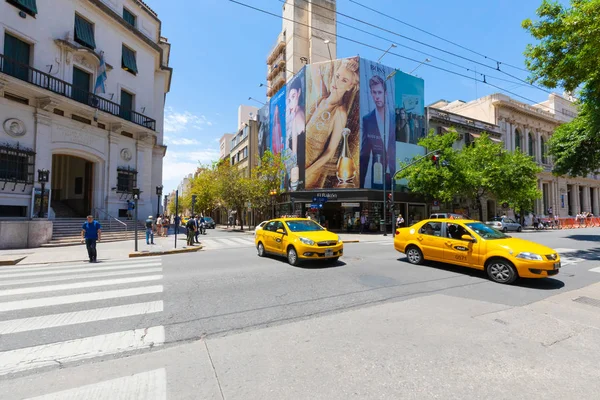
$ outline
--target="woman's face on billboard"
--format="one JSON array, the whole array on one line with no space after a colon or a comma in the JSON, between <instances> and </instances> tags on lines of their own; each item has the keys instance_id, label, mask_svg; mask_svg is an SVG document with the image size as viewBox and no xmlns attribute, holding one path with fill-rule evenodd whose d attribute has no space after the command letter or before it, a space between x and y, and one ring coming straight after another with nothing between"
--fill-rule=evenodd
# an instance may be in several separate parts
<instances>
[{"instance_id":1,"label":"woman's face on billboard","mask_svg":"<svg viewBox=\"0 0 600 400\"><path fill-rule=\"evenodd\" d=\"M344 67L340 67L336 72L334 82L332 86L332 91L336 91L340 95L344 94L351 89L352 89L355 83L354 80L354 74L348 70Z\"/></svg>"},{"instance_id":2,"label":"woman's face on billboard","mask_svg":"<svg viewBox=\"0 0 600 400\"><path fill-rule=\"evenodd\" d=\"M293 110L298 106L299 97L301 92L297 89L293 89L288 92L287 99L287 106L288 110L292 111Z\"/></svg>"}]
</instances>

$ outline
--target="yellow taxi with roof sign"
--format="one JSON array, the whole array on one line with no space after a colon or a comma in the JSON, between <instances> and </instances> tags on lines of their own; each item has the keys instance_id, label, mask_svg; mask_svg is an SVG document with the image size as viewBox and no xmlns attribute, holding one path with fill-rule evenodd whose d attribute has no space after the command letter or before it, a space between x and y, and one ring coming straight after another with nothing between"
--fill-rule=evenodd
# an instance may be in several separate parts
<instances>
[{"instance_id":1,"label":"yellow taxi with roof sign","mask_svg":"<svg viewBox=\"0 0 600 400\"><path fill-rule=\"evenodd\" d=\"M494 281L499 283L510 284L518 278L544 278L558 274L561 264L560 256L555 250L531 241L511 237L479 221L450 219L428 219L406 228L397 229L393 244L396 250L406 254L408 261L412 264L422 264L424 260L438 261L487 271L487 275Z\"/></svg>"},{"instance_id":2,"label":"yellow taxi with roof sign","mask_svg":"<svg viewBox=\"0 0 600 400\"><path fill-rule=\"evenodd\" d=\"M256 231L255 243L259 257L271 254L278 256L285 256L291 265L298 265L301 261L312 260L327 260L335 262L343 255L343 244L338 235L328 231L317 223L309 219L299 218L280 218L268 221L261 229Z\"/></svg>"}]
</instances>

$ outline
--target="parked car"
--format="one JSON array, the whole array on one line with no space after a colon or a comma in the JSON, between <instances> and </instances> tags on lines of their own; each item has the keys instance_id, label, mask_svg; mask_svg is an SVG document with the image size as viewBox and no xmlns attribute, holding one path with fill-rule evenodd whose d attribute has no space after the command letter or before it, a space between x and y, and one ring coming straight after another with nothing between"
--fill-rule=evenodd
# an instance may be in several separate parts
<instances>
[{"instance_id":1,"label":"parked car","mask_svg":"<svg viewBox=\"0 0 600 400\"><path fill-rule=\"evenodd\" d=\"M410 227L397 229L394 241L394 248L398 251L406 254L409 263L417 265L427 260L447 263L485 271L491 280L499 283L510 284L518 278L543 278L557 275L561 266L560 256L555 250L531 241L511 237L481 222L471 220L429 219L420 222Z\"/></svg>"},{"instance_id":2,"label":"parked car","mask_svg":"<svg viewBox=\"0 0 600 400\"><path fill-rule=\"evenodd\" d=\"M521 232L522 228L521 224L508 217L496 217L491 221L486 221L486 225L490 226L503 232L514 231Z\"/></svg>"},{"instance_id":3,"label":"parked car","mask_svg":"<svg viewBox=\"0 0 600 400\"><path fill-rule=\"evenodd\" d=\"M216 225L215 220L210 217L205 217L204 220L205 220L205 224L206 228L211 229L215 229Z\"/></svg>"},{"instance_id":4,"label":"parked car","mask_svg":"<svg viewBox=\"0 0 600 400\"><path fill-rule=\"evenodd\" d=\"M257 231L263 228L269 221L264 221L260 223L260 224L256 226L254 231L254 235L256 235Z\"/></svg>"}]
</instances>

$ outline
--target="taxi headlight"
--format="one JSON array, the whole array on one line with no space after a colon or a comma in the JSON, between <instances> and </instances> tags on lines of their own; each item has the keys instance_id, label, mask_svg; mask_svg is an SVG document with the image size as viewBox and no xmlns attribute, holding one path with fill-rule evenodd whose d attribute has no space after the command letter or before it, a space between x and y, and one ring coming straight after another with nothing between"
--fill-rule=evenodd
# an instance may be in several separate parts
<instances>
[{"instance_id":1,"label":"taxi headlight","mask_svg":"<svg viewBox=\"0 0 600 400\"><path fill-rule=\"evenodd\" d=\"M521 252L515 257L518 258L528 260L542 261L543 260L542 256L534 253L526 252Z\"/></svg>"},{"instance_id":2,"label":"taxi headlight","mask_svg":"<svg viewBox=\"0 0 600 400\"><path fill-rule=\"evenodd\" d=\"M316 243L312 240L307 238L301 237L299 239L302 243L306 245L312 246Z\"/></svg>"}]
</instances>

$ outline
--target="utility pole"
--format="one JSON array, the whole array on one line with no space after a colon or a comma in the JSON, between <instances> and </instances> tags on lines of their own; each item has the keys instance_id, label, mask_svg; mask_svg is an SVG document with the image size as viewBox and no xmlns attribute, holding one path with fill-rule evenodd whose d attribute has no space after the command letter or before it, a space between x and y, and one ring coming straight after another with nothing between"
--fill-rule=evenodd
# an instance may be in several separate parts
<instances>
[{"instance_id":1,"label":"utility pole","mask_svg":"<svg viewBox=\"0 0 600 400\"><path fill-rule=\"evenodd\" d=\"M179 215L178 210L179 212L178 205L178 190L176 190L175 199L175 228L174 226L175 231L174 235L175 241L174 248L177 248L177 235L179 227Z\"/></svg>"}]
</instances>

